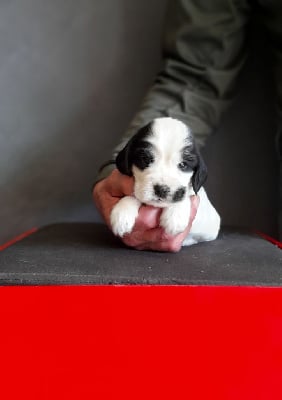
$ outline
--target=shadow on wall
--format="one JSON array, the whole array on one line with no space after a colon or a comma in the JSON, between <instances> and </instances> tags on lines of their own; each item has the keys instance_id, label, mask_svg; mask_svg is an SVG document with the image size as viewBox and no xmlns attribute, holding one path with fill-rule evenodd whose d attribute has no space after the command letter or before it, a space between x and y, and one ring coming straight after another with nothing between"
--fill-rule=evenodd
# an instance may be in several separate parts
<instances>
[{"instance_id":1,"label":"shadow on wall","mask_svg":"<svg viewBox=\"0 0 282 400\"><path fill-rule=\"evenodd\" d=\"M254 27L251 37L251 46L249 55L246 65L239 82L237 95L231 107L223 117L222 122L216 134L210 137L203 152L209 168L209 178L207 184L207 190L220 212L223 224L234 226L242 226L263 231L278 238L278 210L279 192L278 159L275 147L275 138L277 126L274 101L275 97L273 79L271 69L270 56L262 33Z\"/></svg>"},{"instance_id":2,"label":"shadow on wall","mask_svg":"<svg viewBox=\"0 0 282 400\"><path fill-rule=\"evenodd\" d=\"M0 150L1 220L0 243L26 229L55 221L72 220L96 220L98 216L92 204L90 189L98 167L108 155L127 125L159 67L160 55L160 35L165 4L162 0L147 3L125 0L101 2L90 0L64 2L37 0L24 0L0 5L0 19L5 33L0 40L1 47L0 82L1 103L0 122L1 146Z\"/></svg>"}]
</instances>

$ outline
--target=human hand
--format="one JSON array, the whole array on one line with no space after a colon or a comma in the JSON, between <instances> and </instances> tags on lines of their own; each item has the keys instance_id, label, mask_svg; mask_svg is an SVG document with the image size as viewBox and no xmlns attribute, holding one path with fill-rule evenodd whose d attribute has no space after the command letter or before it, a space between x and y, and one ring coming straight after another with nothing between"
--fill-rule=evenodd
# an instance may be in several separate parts
<instances>
[{"instance_id":1,"label":"human hand","mask_svg":"<svg viewBox=\"0 0 282 400\"><path fill-rule=\"evenodd\" d=\"M190 196L191 207L189 224L183 232L174 236L168 234L159 226L162 209L144 205L140 207L138 216L134 227L131 233L125 235L120 239L128 246L133 247L139 250L149 250L175 252L180 251L183 242L190 230L198 208L199 200L197 196ZM122 197L133 195L134 185L134 178L123 175L115 169L110 176L99 182L94 186L93 193L94 202L109 228L111 229L110 217L112 209Z\"/></svg>"}]
</instances>

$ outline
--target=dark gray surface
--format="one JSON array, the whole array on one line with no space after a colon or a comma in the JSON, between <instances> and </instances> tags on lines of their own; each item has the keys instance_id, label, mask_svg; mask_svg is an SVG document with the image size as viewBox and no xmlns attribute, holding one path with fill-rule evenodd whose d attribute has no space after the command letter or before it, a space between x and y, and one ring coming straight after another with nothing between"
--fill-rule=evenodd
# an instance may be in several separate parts
<instances>
[{"instance_id":1,"label":"dark gray surface","mask_svg":"<svg viewBox=\"0 0 282 400\"><path fill-rule=\"evenodd\" d=\"M184 248L178 254L150 252L141 252L127 248L102 224L58 224L47 227L0 253L0 284L143 284L249 285L259 285L282 286L282 251L275 246L255 235L251 235L246 232L236 232L225 228L217 241L199 244Z\"/></svg>"}]
</instances>

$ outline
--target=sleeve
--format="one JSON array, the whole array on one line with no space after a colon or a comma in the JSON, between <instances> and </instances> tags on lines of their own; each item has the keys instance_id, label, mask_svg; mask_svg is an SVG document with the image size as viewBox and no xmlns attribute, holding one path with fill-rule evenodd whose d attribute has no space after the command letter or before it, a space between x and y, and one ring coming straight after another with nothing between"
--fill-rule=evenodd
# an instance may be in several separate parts
<instances>
[{"instance_id":1,"label":"sleeve","mask_svg":"<svg viewBox=\"0 0 282 400\"><path fill-rule=\"evenodd\" d=\"M169 0L163 39L163 65L139 110L113 154L113 160L117 153L138 129L157 117L169 116L179 119L189 126L199 147L203 146L208 136L216 127L222 114L233 98L236 79L246 58L245 43L246 29L249 13L247 1L223 0ZM108 163L100 172L99 179L105 177L114 168L114 164Z\"/></svg>"}]
</instances>

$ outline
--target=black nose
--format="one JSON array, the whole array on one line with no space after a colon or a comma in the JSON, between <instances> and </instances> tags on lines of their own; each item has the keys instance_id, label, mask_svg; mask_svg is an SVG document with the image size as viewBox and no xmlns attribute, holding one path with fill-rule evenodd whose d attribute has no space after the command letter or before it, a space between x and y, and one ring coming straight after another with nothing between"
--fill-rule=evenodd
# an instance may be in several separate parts
<instances>
[{"instance_id":1,"label":"black nose","mask_svg":"<svg viewBox=\"0 0 282 400\"><path fill-rule=\"evenodd\" d=\"M185 194L186 190L186 188L184 187L180 187L180 188L176 190L176 191L173 195L173 202L181 201L183 198Z\"/></svg>"},{"instance_id":2,"label":"black nose","mask_svg":"<svg viewBox=\"0 0 282 400\"><path fill-rule=\"evenodd\" d=\"M162 199L166 199L166 198L170 191L169 187L166 185L159 185L157 184L153 186L155 195Z\"/></svg>"}]
</instances>

